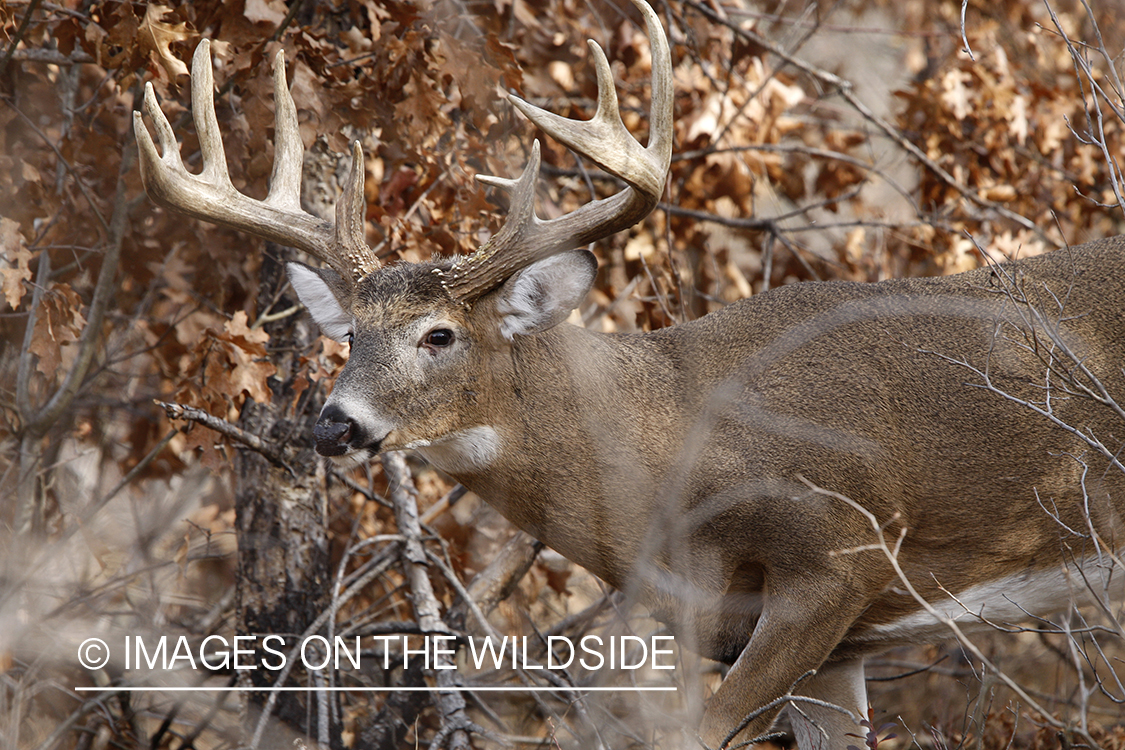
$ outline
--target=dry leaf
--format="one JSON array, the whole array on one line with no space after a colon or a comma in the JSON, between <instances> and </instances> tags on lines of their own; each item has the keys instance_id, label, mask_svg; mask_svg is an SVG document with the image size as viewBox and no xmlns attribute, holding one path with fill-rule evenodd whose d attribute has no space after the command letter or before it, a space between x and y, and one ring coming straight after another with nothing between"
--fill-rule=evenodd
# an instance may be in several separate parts
<instances>
[{"instance_id":1,"label":"dry leaf","mask_svg":"<svg viewBox=\"0 0 1125 750\"><path fill-rule=\"evenodd\" d=\"M170 9L156 4L149 4L146 9L145 15L138 32L138 40L144 52L156 54L159 62L169 76L174 79L177 75L188 75L188 69L185 63L176 57L170 50L170 45L175 42L187 40L191 35L184 23L172 25L160 21Z\"/></svg>"},{"instance_id":2,"label":"dry leaf","mask_svg":"<svg viewBox=\"0 0 1125 750\"><path fill-rule=\"evenodd\" d=\"M239 311L224 326L225 335L215 336L218 340L224 342L228 357L224 364L229 368L224 370L216 357L209 360L208 369L212 385L233 400L242 401L238 397L245 394L259 403L270 403L273 394L268 385L268 378L276 373L276 367L268 361L265 344L269 339L268 333L260 329L252 330L247 325L248 318L244 311Z\"/></svg>"},{"instance_id":3,"label":"dry leaf","mask_svg":"<svg viewBox=\"0 0 1125 750\"><path fill-rule=\"evenodd\" d=\"M265 22L275 26L284 20L287 14L287 10L284 4L278 0L246 0L244 13L245 17L253 23Z\"/></svg>"},{"instance_id":4,"label":"dry leaf","mask_svg":"<svg viewBox=\"0 0 1125 750\"><path fill-rule=\"evenodd\" d=\"M51 288L41 301L28 351L38 358L37 369L49 379L53 378L62 360L62 347L78 341L86 323L81 313L82 301L79 295L66 283L58 283Z\"/></svg>"},{"instance_id":5,"label":"dry leaf","mask_svg":"<svg viewBox=\"0 0 1125 750\"><path fill-rule=\"evenodd\" d=\"M1013 100L1009 113L1009 132L1016 140L1019 145L1023 146L1027 138L1030 129L1027 106L1027 99L1022 95L1016 95Z\"/></svg>"},{"instance_id":6,"label":"dry leaf","mask_svg":"<svg viewBox=\"0 0 1125 750\"><path fill-rule=\"evenodd\" d=\"M947 72L942 78L943 92L941 96L942 102L952 111L955 118L960 121L966 117L972 108L970 90L964 85L972 80L970 74L962 70L954 69Z\"/></svg>"},{"instance_id":7,"label":"dry leaf","mask_svg":"<svg viewBox=\"0 0 1125 750\"><path fill-rule=\"evenodd\" d=\"M186 577L187 573L187 568L188 558L191 546L190 532L186 532L183 538L183 542L174 556L173 561L179 570L181 578Z\"/></svg>"},{"instance_id":8,"label":"dry leaf","mask_svg":"<svg viewBox=\"0 0 1125 750\"><path fill-rule=\"evenodd\" d=\"M266 351L264 345L269 339L269 335L262 329L251 329L248 325L248 317L246 312L240 310L235 313L230 320L224 324L224 330L230 335L232 340L237 340L247 348L252 348L255 353L265 357Z\"/></svg>"},{"instance_id":9,"label":"dry leaf","mask_svg":"<svg viewBox=\"0 0 1125 750\"><path fill-rule=\"evenodd\" d=\"M33 254L27 249L17 222L6 218L0 218L0 250L2 250L4 260L8 267L0 269L1 282L0 287L8 305L14 310L18 307L26 290L23 282L31 280L32 275L28 265Z\"/></svg>"}]
</instances>

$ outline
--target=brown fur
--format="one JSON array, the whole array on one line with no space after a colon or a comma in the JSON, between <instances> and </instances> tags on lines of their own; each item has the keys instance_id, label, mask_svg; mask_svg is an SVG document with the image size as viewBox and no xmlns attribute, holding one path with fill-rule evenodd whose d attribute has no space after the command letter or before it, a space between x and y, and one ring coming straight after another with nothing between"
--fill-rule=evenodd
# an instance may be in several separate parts
<instances>
[{"instance_id":1,"label":"brown fur","mask_svg":"<svg viewBox=\"0 0 1125 750\"><path fill-rule=\"evenodd\" d=\"M1125 319L1117 300L1125 267L1125 239L1115 238L958 276L877 283L804 283L772 290L690 323L642 335L603 335L564 325L510 342L498 335L494 294L467 311L431 284L402 281L433 277L426 267L400 267L362 282L354 311L361 332L337 389L355 389L385 410L401 410L413 439L485 424L497 430L504 448L484 470L454 474L519 526L617 587L631 590L704 653L735 665L709 708L703 736L716 745L743 715L785 693L805 671L885 648L897 640L876 629L920 609L902 590L882 552L839 553L874 541L869 523L846 503L811 491L805 481L854 499L888 527L891 537L906 528L900 561L915 585L932 603L981 583L1054 567L1092 553L1091 542L1063 529L1087 530L1080 479L1084 462L1091 523L1109 544L1123 531L1125 477L1085 442L1031 409L984 387L983 371L999 391L1051 408L1059 420L1098 438L1114 454L1124 445L1125 419L1069 384L1077 363L1049 350L1050 332L1028 322L1033 310L1045 317L1055 334L1112 395L1125 392ZM395 364L377 361L403 323L436 311L467 344L458 362L433 381L407 380ZM377 450L403 449L410 442L390 434ZM772 714L749 724L746 737L768 727ZM1051 519L1039 500L1059 514Z\"/></svg>"}]
</instances>

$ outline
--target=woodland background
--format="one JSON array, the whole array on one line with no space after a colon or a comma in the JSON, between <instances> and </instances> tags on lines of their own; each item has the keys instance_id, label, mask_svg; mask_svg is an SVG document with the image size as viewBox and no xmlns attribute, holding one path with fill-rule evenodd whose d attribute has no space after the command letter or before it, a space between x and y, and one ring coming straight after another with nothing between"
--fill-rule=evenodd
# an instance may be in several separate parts
<instances>
[{"instance_id":1,"label":"woodland background","mask_svg":"<svg viewBox=\"0 0 1125 750\"><path fill-rule=\"evenodd\" d=\"M333 202L351 138L365 145L368 239L388 261L471 251L500 226L504 198L476 184L474 174L517 175L536 135L501 96L508 90L565 115L588 117L596 89L585 38L599 40L613 62L627 124L644 142L649 54L634 8L607 0L250 0L155 3L6 0L0 12L0 748L437 747L644 747L675 744L721 676L717 667L681 652L675 673L643 677L679 685L675 694L554 695L284 694L267 707L212 693L78 693L81 685L195 684L186 675L81 669L74 654L85 637L233 635L236 631L361 635L455 631L523 635L661 632L629 601L513 529L478 500L412 459L396 458L344 475L314 460L310 428L347 348L318 336L284 282L279 263L293 252L159 210L144 196L137 168L131 116L150 81L183 143L184 160L198 168L185 65L201 38L212 39L219 115L234 184L262 198L271 166L272 100L268 60L283 48L306 147L306 204L321 211ZM814 279L865 280L950 273L1123 232L1121 60L1125 15L1116 1L853 0L810 2L657 1L672 42L676 84L676 143L666 201L642 226L600 244L598 285L574 320L597 330L648 330L692 318L778 285ZM867 745L998 748L1124 747L1120 602L1109 602L1098 623L1072 611L1034 630L975 638L993 668L957 644L896 651L875 663L870 688L875 726L893 721L895 737ZM556 215L617 187L539 133L545 151L540 213ZM436 678L415 670L287 675L292 685L422 685ZM547 676L559 686L590 684L606 675L561 672ZM481 683L520 684L511 672L476 675ZM999 671L1024 687L1022 696L1004 686ZM230 670L207 684L232 684Z\"/></svg>"}]
</instances>

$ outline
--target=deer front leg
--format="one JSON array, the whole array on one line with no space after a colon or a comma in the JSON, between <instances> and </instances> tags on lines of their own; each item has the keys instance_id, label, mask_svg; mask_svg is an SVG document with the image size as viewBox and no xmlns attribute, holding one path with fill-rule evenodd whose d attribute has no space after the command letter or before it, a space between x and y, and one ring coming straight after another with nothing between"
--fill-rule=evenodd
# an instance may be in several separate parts
<instances>
[{"instance_id":1,"label":"deer front leg","mask_svg":"<svg viewBox=\"0 0 1125 750\"><path fill-rule=\"evenodd\" d=\"M861 734L858 722L867 709L862 660L824 664L863 607L859 597L841 587L821 580L769 592L766 606L750 640L707 707L701 729L702 741L710 748L726 748L765 734L784 705L780 704L759 714L734 738L727 738L746 718L787 693L810 669L818 672L797 684L792 693L841 707L854 715L802 701L790 705L789 711L800 750L844 750L856 741L845 736L849 733Z\"/></svg>"},{"instance_id":2,"label":"deer front leg","mask_svg":"<svg viewBox=\"0 0 1125 750\"><path fill-rule=\"evenodd\" d=\"M832 705L832 707L805 702L793 702L786 710L799 750L843 750L849 745L863 746L863 741L846 735L864 735L852 716L839 709L843 709L860 718L866 714L867 702L864 667L862 658L823 665L815 675L802 682L794 692L798 695L818 700Z\"/></svg>"}]
</instances>

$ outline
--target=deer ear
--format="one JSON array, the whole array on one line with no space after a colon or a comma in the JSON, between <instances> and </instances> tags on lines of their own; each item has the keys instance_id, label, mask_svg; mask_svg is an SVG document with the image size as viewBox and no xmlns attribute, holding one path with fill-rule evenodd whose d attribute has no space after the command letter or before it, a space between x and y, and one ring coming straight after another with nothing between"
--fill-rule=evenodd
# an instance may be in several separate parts
<instances>
[{"instance_id":1,"label":"deer ear","mask_svg":"<svg viewBox=\"0 0 1125 750\"><path fill-rule=\"evenodd\" d=\"M594 281L597 270L597 261L591 253L585 250L576 250L558 254L532 264L507 280L500 290L496 309L501 314L500 333L510 340L516 335L529 335L550 329L562 321L581 303Z\"/></svg>"},{"instance_id":2,"label":"deer ear","mask_svg":"<svg viewBox=\"0 0 1125 750\"><path fill-rule=\"evenodd\" d=\"M331 269L316 268L295 262L288 262L287 267L290 283L301 301L308 309L313 318L328 337L342 342L347 340L352 324L352 317L346 308L351 306L347 286L341 276Z\"/></svg>"}]
</instances>

